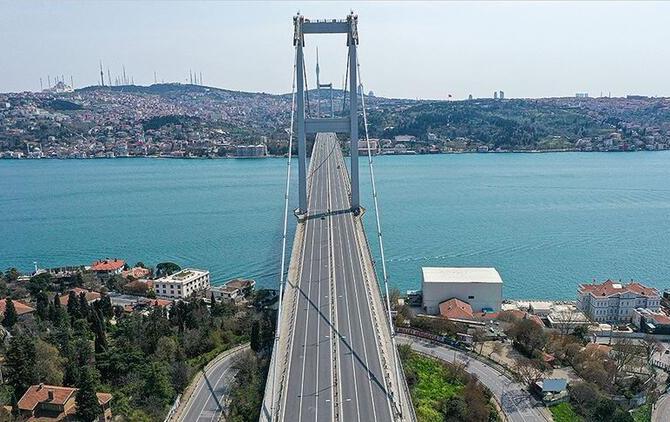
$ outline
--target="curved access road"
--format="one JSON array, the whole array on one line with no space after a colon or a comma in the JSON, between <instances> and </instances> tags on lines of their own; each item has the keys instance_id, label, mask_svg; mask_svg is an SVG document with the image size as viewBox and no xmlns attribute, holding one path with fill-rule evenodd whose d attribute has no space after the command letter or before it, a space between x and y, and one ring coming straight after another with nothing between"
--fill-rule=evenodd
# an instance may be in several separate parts
<instances>
[{"instance_id":1,"label":"curved access road","mask_svg":"<svg viewBox=\"0 0 670 422\"><path fill-rule=\"evenodd\" d=\"M231 384L236 374L234 367L236 363L244 352L250 349L248 346L242 346L224 353L207 365L197 378L194 385L192 385L192 394L188 398L187 402L183 404L182 410L177 418L178 421L191 422L218 421L226 407L226 398Z\"/></svg>"},{"instance_id":2,"label":"curved access road","mask_svg":"<svg viewBox=\"0 0 670 422\"><path fill-rule=\"evenodd\" d=\"M466 354L457 350L425 340L404 335L399 335L395 338L399 344L409 344L415 351L436 357L441 360L449 362L467 362L465 370L474 375L485 385L489 388L500 404L508 420L512 422L525 422L552 421L549 412L523 388L521 384L516 382L493 367L470 357Z\"/></svg>"},{"instance_id":3,"label":"curved access road","mask_svg":"<svg viewBox=\"0 0 670 422\"><path fill-rule=\"evenodd\" d=\"M666 393L661 396L655 404L652 415L651 422L665 422L670 414L670 393Z\"/></svg>"}]
</instances>

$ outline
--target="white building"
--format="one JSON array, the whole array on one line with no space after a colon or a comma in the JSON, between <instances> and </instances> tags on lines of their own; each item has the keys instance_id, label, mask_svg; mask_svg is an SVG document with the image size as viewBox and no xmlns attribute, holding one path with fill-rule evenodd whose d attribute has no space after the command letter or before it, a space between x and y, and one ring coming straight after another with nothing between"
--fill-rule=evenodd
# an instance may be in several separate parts
<instances>
[{"instance_id":1,"label":"white building","mask_svg":"<svg viewBox=\"0 0 670 422\"><path fill-rule=\"evenodd\" d=\"M623 284L608 280L601 284L581 284L578 289L578 308L592 320L598 322L609 323L630 322L633 317L636 308L646 308L654 312L658 312L660 308L660 295L657 289L647 287L637 282L632 282L628 284Z\"/></svg>"},{"instance_id":2,"label":"white building","mask_svg":"<svg viewBox=\"0 0 670 422\"><path fill-rule=\"evenodd\" d=\"M429 314L437 314L439 310L439 303L452 298L456 298L468 303L474 312L490 311L495 312L500 310L502 299L502 291L503 281L495 268L432 267L422 267L422 276L423 310Z\"/></svg>"},{"instance_id":3,"label":"white building","mask_svg":"<svg viewBox=\"0 0 670 422\"><path fill-rule=\"evenodd\" d=\"M157 295L163 297L174 299L183 299L187 298L196 292L206 290L210 288L210 275L208 271L186 268L174 274L160 278L154 281L154 288Z\"/></svg>"}]
</instances>

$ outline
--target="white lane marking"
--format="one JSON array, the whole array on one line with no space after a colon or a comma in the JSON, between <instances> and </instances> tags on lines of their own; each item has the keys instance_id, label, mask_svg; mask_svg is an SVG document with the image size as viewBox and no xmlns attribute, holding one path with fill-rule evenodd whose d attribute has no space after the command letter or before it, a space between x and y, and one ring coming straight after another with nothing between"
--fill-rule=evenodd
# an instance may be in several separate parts
<instances>
[{"instance_id":1,"label":"white lane marking","mask_svg":"<svg viewBox=\"0 0 670 422\"><path fill-rule=\"evenodd\" d=\"M329 342L330 366L331 364L330 373L331 398L327 401L331 403L331 420L336 421L335 408L337 404L338 408L338 417L342 408L341 403L335 403L334 368L333 368L335 360L338 359L337 352L334 356L332 355L334 348L337 344L336 339L334 342L333 327L337 330L337 315L336 273L334 269L334 247L333 224L333 218L331 215L328 219L329 247L329 287L332 287L329 291L329 308L332 312L332 320L329 325ZM328 163L328 209L332 210L333 208L330 163ZM341 400L341 382L338 383L337 387L338 389L338 400ZM337 365L338 375L338 382L341 379L339 361Z\"/></svg>"},{"instance_id":2,"label":"white lane marking","mask_svg":"<svg viewBox=\"0 0 670 422\"><path fill-rule=\"evenodd\" d=\"M370 296L366 285L364 289L366 302L370 306L363 306L367 311L372 330L375 331L374 328L375 320L372 314L373 299ZM383 382L383 386L390 387L386 382L386 378L384 375L384 370L381 364L382 362L381 353L377 339L375 338L373 342L379 364L381 380L378 379L378 382ZM365 286L365 276L366 270L363 266L363 257L362 255L363 251L358 247L356 249L360 272L363 279L362 281ZM352 216L349 219L353 239L356 244L358 246L363 242L359 242L359 241L354 222L354 217ZM387 391L385 397L389 412L389 415L393 415L392 403ZM376 274L369 274L373 281L377 283ZM358 299L358 288L356 292Z\"/></svg>"},{"instance_id":3,"label":"white lane marking","mask_svg":"<svg viewBox=\"0 0 670 422\"><path fill-rule=\"evenodd\" d=\"M346 337L343 337L343 341L347 338L352 352L350 357L351 363L352 376L354 384L355 401L357 420L361 420L359 403L360 404L353 352L354 341L353 338L350 339L352 331L351 326L351 322L350 309L348 305L347 280L346 268L344 259L342 230L338 228L338 233L340 256L342 265L340 267L344 275L343 283L344 287L344 306L346 310L348 332ZM346 204L346 196L344 195L342 183L339 183L338 198L343 202L338 204L338 208ZM336 219L341 221L347 215L345 214L333 217ZM350 402L352 398L349 398L345 401Z\"/></svg>"},{"instance_id":4,"label":"white lane marking","mask_svg":"<svg viewBox=\"0 0 670 422\"><path fill-rule=\"evenodd\" d=\"M358 319L360 331L361 341L363 348L363 352L365 359L365 368L371 373L366 342L363 336L364 331L362 321L362 316L360 300L358 292L358 284L355 276L354 261L354 255L359 262L359 269L361 269L360 264L360 257L358 254L358 245L355 243L353 248L349 248L349 262L351 270L352 278L351 282L354 293L356 306L358 314ZM376 411L375 398L372 383L372 379L368 372L367 376L373 415L373 420L378 420ZM352 239L349 235L350 222L353 232L353 215L346 214L345 217L345 234L348 246L352 246ZM368 310L368 315L370 315L370 311L369 306L365 306ZM365 283L362 279L363 275L361 272L361 280L358 281ZM370 321L371 325L373 324L372 319ZM381 369L381 359L379 362ZM374 326L370 327L374 330Z\"/></svg>"},{"instance_id":5,"label":"white lane marking","mask_svg":"<svg viewBox=\"0 0 670 422\"><path fill-rule=\"evenodd\" d=\"M310 250L310 257L308 283L308 291L306 301L307 311L306 309L305 330L302 349L303 350L302 357L302 363L301 384L299 400L299 407L298 422L302 421L302 415L304 391L305 373L305 367L307 352L307 339L310 315L309 308L309 301L311 298L312 276L314 256L314 244L315 236L313 232ZM315 188L318 193L319 179L316 177ZM310 192L310 200L313 199L313 192ZM311 159L315 159L314 155ZM309 206L308 211L309 213Z\"/></svg>"}]
</instances>

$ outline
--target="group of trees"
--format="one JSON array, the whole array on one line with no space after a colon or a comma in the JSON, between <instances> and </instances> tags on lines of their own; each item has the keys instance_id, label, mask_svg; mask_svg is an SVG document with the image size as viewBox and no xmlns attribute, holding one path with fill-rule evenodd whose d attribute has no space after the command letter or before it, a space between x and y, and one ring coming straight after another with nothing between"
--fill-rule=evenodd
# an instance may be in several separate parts
<instances>
[{"instance_id":1,"label":"group of trees","mask_svg":"<svg viewBox=\"0 0 670 422\"><path fill-rule=\"evenodd\" d=\"M497 413L491 404L491 392L472 375L465 371L462 364L449 363L416 354L409 345L400 345L398 349L414 405L418 407L417 412L420 418L425 417L430 420L438 416L441 420L453 422L488 422L497 420Z\"/></svg>"},{"instance_id":2,"label":"group of trees","mask_svg":"<svg viewBox=\"0 0 670 422\"><path fill-rule=\"evenodd\" d=\"M101 411L95 392L104 391L113 393L112 410L127 420L139 421L162 420L178 393L185 388L196 371L223 350L251 339L261 369L271 349L274 336L274 319L267 311L253 307L244 307L209 299L176 302L168 308L154 307L146 314L125 312L119 307L114 307L106 294L90 304L85 295L70 291L62 304L57 285L45 278L35 281L29 293L36 310L33 318L18 321L12 300L8 299L2 322L12 334L3 351L6 387L0 390L0 403L14 406L28 386L40 383L78 387L77 398L78 419L87 422L93 420ZM179 271L176 267L168 265L161 268L164 273Z\"/></svg>"},{"instance_id":3,"label":"group of trees","mask_svg":"<svg viewBox=\"0 0 670 422\"><path fill-rule=\"evenodd\" d=\"M611 399L601 392L599 387L589 382L574 383L570 388L570 401L576 412L585 418L588 422L601 422L605 421L612 422L633 422L634 420L630 413L624 410Z\"/></svg>"}]
</instances>

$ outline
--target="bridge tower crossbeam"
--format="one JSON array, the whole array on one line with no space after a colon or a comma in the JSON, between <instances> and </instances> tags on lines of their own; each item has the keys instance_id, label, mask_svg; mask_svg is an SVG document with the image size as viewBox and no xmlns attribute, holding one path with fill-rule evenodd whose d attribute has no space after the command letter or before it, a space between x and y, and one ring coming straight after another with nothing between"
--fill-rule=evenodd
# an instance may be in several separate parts
<instances>
[{"instance_id":1,"label":"bridge tower crossbeam","mask_svg":"<svg viewBox=\"0 0 670 422\"><path fill-rule=\"evenodd\" d=\"M344 20L322 20L312 21L299 14L294 17L294 37L293 42L296 49L296 73L297 87L296 96L298 156L299 189L299 207L296 214L303 215L307 213L306 135L322 132L349 133L350 138L350 148L351 164L350 168L351 190L351 208L356 214L360 209L358 151L358 118L359 114L357 96L358 89L357 82L357 58L358 32L357 27L358 17L352 13ZM331 116L326 118L321 117L320 112L314 117L307 117L305 113L304 34L337 34L339 33L347 34L347 43L349 63L349 90L346 94L349 98L349 116L343 117L334 117L332 107L332 84L331 87ZM317 81L317 90L325 86L319 86Z\"/></svg>"}]
</instances>

